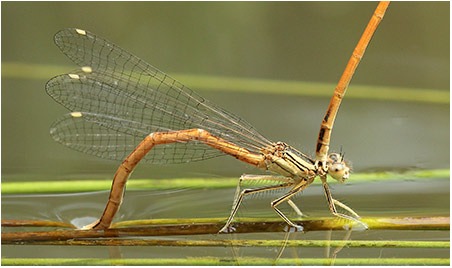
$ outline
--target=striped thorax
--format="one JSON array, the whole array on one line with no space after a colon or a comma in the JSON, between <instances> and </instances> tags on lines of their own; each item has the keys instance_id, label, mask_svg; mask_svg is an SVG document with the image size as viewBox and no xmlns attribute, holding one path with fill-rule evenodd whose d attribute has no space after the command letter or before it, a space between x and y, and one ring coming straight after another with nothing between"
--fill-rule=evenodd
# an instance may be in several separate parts
<instances>
[{"instance_id":1,"label":"striped thorax","mask_svg":"<svg viewBox=\"0 0 452 268\"><path fill-rule=\"evenodd\" d=\"M265 148L262 152L265 158L265 168L268 170L287 177L291 177L295 179L305 179L307 178L312 179L318 175L322 175L324 171L316 165L314 160L283 142L277 142ZM326 171L332 177L340 182L343 182L349 178L350 170L342 155L337 153L332 153L328 155L326 163Z\"/></svg>"},{"instance_id":2,"label":"striped thorax","mask_svg":"<svg viewBox=\"0 0 452 268\"><path fill-rule=\"evenodd\" d=\"M298 151L285 143L281 142L277 142L263 150L265 158L266 169L270 171L274 172L287 177L300 178L302 179L307 178L315 177L317 173L313 160L304 154Z\"/></svg>"}]
</instances>

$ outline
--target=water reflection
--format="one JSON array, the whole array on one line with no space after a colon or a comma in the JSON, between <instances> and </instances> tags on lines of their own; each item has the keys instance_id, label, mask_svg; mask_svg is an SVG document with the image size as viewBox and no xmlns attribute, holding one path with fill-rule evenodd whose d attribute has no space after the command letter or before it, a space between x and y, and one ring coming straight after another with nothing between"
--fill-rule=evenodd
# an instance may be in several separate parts
<instances>
[{"instance_id":1,"label":"water reflection","mask_svg":"<svg viewBox=\"0 0 452 268\"><path fill-rule=\"evenodd\" d=\"M435 180L415 180L411 181L379 183L375 182L344 185L333 185L333 190L338 199L352 206L362 214L372 216L380 215L391 216L418 215L434 215L449 214L449 190L450 182L446 179ZM116 221L146 219L177 218L226 218L230 212L231 202L235 189L206 189L140 190L129 189L120 210ZM97 218L102 212L109 193L107 190L98 192L70 194L14 195L2 195L2 219L24 219L45 220L69 222L81 222L86 217ZM330 216L320 185L312 185L295 198L294 202L309 216ZM275 213L269 205L274 196L267 194L247 199L238 212L238 217L274 217ZM296 217L289 206L283 208L292 217Z\"/></svg>"}]
</instances>

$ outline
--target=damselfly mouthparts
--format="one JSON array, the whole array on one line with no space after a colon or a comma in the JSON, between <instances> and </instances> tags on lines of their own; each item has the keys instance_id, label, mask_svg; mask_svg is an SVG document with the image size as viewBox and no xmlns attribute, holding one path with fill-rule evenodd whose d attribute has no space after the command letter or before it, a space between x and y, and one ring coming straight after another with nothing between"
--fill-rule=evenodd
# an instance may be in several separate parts
<instances>
[{"instance_id":1,"label":"damselfly mouthparts","mask_svg":"<svg viewBox=\"0 0 452 268\"><path fill-rule=\"evenodd\" d=\"M278 209L279 203L288 202L296 211L300 211L290 198L310 185L317 176L321 178L330 209L334 215L361 223L357 214L347 206L332 198L326 179L328 174L342 182L349 177L349 168L340 153L328 153L331 132L337 111L351 77L389 3L380 3L356 48L336 89L321 126L316 148L315 160L282 142L272 142L260 134L249 124L237 116L213 104L174 79L118 46L87 31L73 28L60 31L55 36L55 42L62 52L82 68L72 73L57 76L48 81L46 88L49 95L72 112L55 121L51 129L51 136L57 141L73 149L108 159L123 161L114 177L109 199L101 218L85 228L108 229L121 204L127 179L139 161L154 163L179 163L200 160L227 154L256 167L282 175L281 177L244 175L240 178L231 213L225 225L220 231L224 231L230 224L244 197L254 193L283 188L289 189L287 193L272 202L271 206L284 221L291 226L301 229ZM240 190L243 180L273 180L277 185ZM352 216L338 213L335 206L341 207L349 212Z\"/></svg>"}]
</instances>

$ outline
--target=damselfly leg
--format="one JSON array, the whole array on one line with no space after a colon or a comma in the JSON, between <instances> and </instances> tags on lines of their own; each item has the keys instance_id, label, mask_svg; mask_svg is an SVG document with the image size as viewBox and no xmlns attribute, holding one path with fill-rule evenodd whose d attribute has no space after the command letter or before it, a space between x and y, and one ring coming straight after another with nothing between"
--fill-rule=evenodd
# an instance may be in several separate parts
<instances>
[{"instance_id":1,"label":"damselfly leg","mask_svg":"<svg viewBox=\"0 0 452 268\"><path fill-rule=\"evenodd\" d=\"M289 187L293 187L296 183L292 178L276 177L267 176L249 175L244 175L240 177L232 207L231 214L228 219L226 223L219 232L223 232L227 230L244 198L247 195L253 194L265 191L288 188ZM247 189L241 190L241 186L242 182L247 181L263 181L261 180L269 181L280 182L280 184L273 185L251 189ZM279 211L276 207L277 204L274 205L272 201L271 205L275 210L289 225L299 227L291 222L286 216ZM292 202L291 206L293 206L296 211L301 212L295 204L288 199L286 200Z\"/></svg>"}]
</instances>

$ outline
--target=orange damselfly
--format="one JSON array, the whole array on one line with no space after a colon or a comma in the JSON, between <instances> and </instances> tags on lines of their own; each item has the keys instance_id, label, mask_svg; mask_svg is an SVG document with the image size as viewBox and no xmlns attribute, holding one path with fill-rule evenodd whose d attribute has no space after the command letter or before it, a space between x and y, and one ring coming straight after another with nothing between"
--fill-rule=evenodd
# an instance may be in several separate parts
<instances>
[{"instance_id":1,"label":"orange damselfly","mask_svg":"<svg viewBox=\"0 0 452 268\"><path fill-rule=\"evenodd\" d=\"M271 202L271 206L286 223L293 227L302 228L294 223L276 207L283 202L287 202L299 213L298 208L290 198L310 185L317 176L321 178L330 210L334 215L354 221L366 226L352 209L332 198L326 179L328 175L341 182L349 178L349 169L341 154L335 153L328 154L331 131L342 97L355 70L389 3L383 1L377 8L354 52L335 91L321 126L317 143L315 160L282 142L272 142L263 136L251 125L237 116L210 102L161 71L116 45L87 31L73 28L62 30L55 35L55 42L64 54L82 68L74 72L57 76L48 81L46 85L47 94L72 112L57 120L51 127L51 136L57 141L73 149L104 158L123 161L114 177L108 202L100 219L84 228L103 229L109 228L123 198L126 182L134 168L140 161L159 164L196 161L227 154L256 167L276 173L283 176L264 176L244 175L240 178L231 213L225 225L220 231L226 230L231 223L245 195L276 189L290 189L283 196ZM272 180L276 185L241 190L242 180ZM336 212L336 205L350 212L351 216Z\"/></svg>"}]
</instances>

